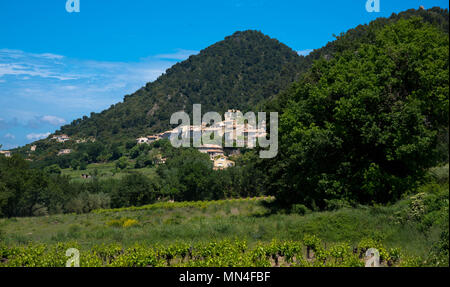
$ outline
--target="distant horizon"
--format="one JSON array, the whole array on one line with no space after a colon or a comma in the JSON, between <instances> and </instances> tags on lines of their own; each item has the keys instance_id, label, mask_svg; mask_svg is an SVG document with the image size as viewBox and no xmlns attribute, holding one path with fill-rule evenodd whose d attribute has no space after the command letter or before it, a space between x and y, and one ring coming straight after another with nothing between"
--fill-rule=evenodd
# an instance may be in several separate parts
<instances>
[{"instance_id":1,"label":"distant horizon","mask_svg":"<svg viewBox=\"0 0 450 287\"><path fill-rule=\"evenodd\" d=\"M279 41L304 56L333 40L333 36L362 24L366 24L375 19L411 9L418 9L422 4L426 10L436 6L448 10L448 2L439 0L427 1L381 1L381 12L369 14L365 9L365 0L350 4L343 1L329 1L319 4L284 1L280 2L235 0L223 3L169 1L165 3L149 3L145 1L134 1L128 4L125 0L109 1L107 5L102 1L81 0L81 13L67 13L64 6L65 0L54 2L21 1L22 5L14 1L8 0L0 2L0 27L6 27L0 31L0 136L1 150L8 150L31 143L52 134L62 126L93 112L99 112L123 100L124 96L132 93L156 79L173 65L238 31L257 30Z\"/></svg>"}]
</instances>

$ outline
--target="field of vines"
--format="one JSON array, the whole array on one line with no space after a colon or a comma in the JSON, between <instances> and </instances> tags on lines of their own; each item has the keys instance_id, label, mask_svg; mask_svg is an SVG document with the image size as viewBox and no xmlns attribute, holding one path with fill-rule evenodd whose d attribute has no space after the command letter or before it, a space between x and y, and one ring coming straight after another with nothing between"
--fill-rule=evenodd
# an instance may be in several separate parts
<instances>
[{"instance_id":1,"label":"field of vines","mask_svg":"<svg viewBox=\"0 0 450 287\"><path fill-rule=\"evenodd\" d=\"M199 201L168 202L159 202L147 205L136 207L135 206L119 208L111 209L98 209L91 212L98 214L110 213L114 213L128 211L136 211L151 210L164 209L166 210L178 208L195 208L204 209L210 206L218 206L218 207L229 204L247 202L261 203L264 202L270 202L274 200L274 197L266 196L268 197L261 197L239 198L223 200Z\"/></svg>"},{"instance_id":2,"label":"field of vines","mask_svg":"<svg viewBox=\"0 0 450 287\"><path fill-rule=\"evenodd\" d=\"M446 180L443 184L433 183L422 185L415 193L391 206L363 206L318 212L274 212L266 205L274 199L270 197L191 202L160 202L146 206L96 210L86 214L62 214L25 218L0 218L0 267L65 267L75 253L66 254L69 249L79 254L79 265L83 267L334 267L364 267L367 261L366 252L372 248L378 249L381 266L391 267L410 266L448 266L448 185Z\"/></svg>"},{"instance_id":3,"label":"field of vines","mask_svg":"<svg viewBox=\"0 0 450 287\"><path fill-rule=\"evenodd\" d=\"M252 247L248 246L247 242L238 240L225 240L192 245L181 243L172 244L167 246L160 245L148 246L138 244L131 247L125 248L118 244L96 246L89 250L84 251L80 249L79 260L80 267L365 267L366 251L370 248L376 248L379 252L381 266L389 267L404 266L420 266L423 262L419 257L405 257L398 248L385 249L381 243L371 239L364 239L356 247L346 243L340 243L327 246L317 237L312 235L305 235L302 241L273 241L269 243L258 243ZM80 248L76 242L66 242L50 246L44 244L10 247L0 245L0 267L65 267L71 255L66 253L69 248Z\"/></svg>"}]
</instances>

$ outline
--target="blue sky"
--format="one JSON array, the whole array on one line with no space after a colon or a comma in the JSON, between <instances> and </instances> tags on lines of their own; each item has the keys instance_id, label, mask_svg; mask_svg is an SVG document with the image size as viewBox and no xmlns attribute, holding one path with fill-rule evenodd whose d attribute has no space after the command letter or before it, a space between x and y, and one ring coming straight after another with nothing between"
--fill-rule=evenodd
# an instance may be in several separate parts
<instances>
[{"instance_id":1,"label":"blue sky","mask_svg":"<svg viewBox=\"0 0 450 287\"><path fill-rule=\"evenodd\" d=\"M333 35L380 17L387 17L410 8L441 6L448 9L448 1L438 0L380 0L380 13L368 13L365 8L366 0L328 1L208 0L177 1L173 0L80 0L80 13L68 13L65 8L67 0L0 0L0 142L6 150L47 136L62 125L91 112L98 112L123 99L124 95L132 93L147 82L154 80L169 67L208 46L239 30L255 29L279 40L302 54L307 54L311 49L319 48L333 39Z\"/></svg>"}]
</instances>

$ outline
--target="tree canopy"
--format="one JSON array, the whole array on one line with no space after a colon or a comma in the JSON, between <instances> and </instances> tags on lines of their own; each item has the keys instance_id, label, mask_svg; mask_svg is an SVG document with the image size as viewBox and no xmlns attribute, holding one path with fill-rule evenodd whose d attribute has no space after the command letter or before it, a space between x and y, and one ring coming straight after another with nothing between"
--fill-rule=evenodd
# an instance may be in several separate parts
<instances>
[{"instance_id":1,"label":"tree canopy","mask_svg":"<svg viewBox=\"0 0 450 287\"><path fill-rule=\"evenodd\" d=\"M280 152L278 157L268 163L269 178L268 187L282 204L305 203L310 207L323 208L337 200L343 200L355 203L390 202L399 199L405 191L421 179L425 169L439 162L438 135L443 130L448 133L449 73L449 39L447 34L418 18L401 20L376 31L372 43L362 43L358 49L345 50L329 60L323 59L316 61L309 72L284 95L285 107L280 118Z\"/></svg>"}]
</instances>

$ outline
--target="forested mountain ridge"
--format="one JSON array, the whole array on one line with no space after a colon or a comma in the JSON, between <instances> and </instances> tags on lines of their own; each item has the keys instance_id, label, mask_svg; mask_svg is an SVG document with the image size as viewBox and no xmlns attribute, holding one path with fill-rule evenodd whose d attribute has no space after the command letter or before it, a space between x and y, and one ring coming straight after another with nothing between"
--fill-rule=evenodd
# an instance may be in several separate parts
<instances>
[{"instance_id":1,"label":"forested mountain ridge","mask_svg":"<svg viewBox=\"0 0 450 287\"><path fill-rule=\"evenodd\" d=\"M91 117L84 117L62 127L60 132L81 137L93 136L101 140L121 140L161 131L170 127L169 120L172 113L182 110L190 112L194 103L201 103L204 111L212 111L223 112L230 108L235 108L243 110L258 109L269 99L274 97L284 90L312 65L313 61L322 58L331 58L336 53L349 49L355 49L362 43L370 43L374 38L375 31L388 24L406 18L417 16L448 33L448 11L437 7L426 10L422 9L411 9L397 14L393 14L388 18L378 18L369 24L361 25L342 34L322 48L314 50L311 54L305 57L300 56L289 47L257 31L248 31L238 32L203 50L199 54L173 66L155 81L147 84L133 94L125 96L124 101L114 105L100 113L91 113Z\"/></svg>"},{"instance_id":2,"label":"forested mountain ridge","mask_svg":"<svg viewBox=\"0 0 450 287\"><path fill-rule=\"evenodd\" d=\"M376 31L389 24L399 20L419 16L424 20L448 34L448 10L435 7L430 9L411 9L397 14L393 14L388 18L378 18L368 24L360 25L340 35L323 47L315 50L305 57L301 56L285 45L257 31L238 32L203 50L198 54L170 68L154 82L148 83L133 94L125 96L124 100L99 113L91 113L90 117L86 116L60 128L57 134L65 133L74 138L93 137L104 143L123 142L130 141L137 137L168 129L170 116L174 112L182 110L190 111L194 103L202 104L203 112L210 111L223 112L230 108L237 108L244 111L249 109L282 112L286 104L286 95L295 87L294 83L302 74L310 69L314 61L321 59L331 59L337 54L347 50L355 51L360 45L373 43ZM31 145L27 145L14 151L26 155ZM37 142L41 149L47 149L45 139Z\"/></svg>"},{"instance_id":3,"label":"forested mountain ridge","mask_svg":"<svg viewBox=\"0 0 450 287\"><path fill-rule=\"evenodd\" d=\"M257 31L245 31L236 33L190 57L186 60L173 66L155 81L148 84L133 94L125 96L123 103L119 103L98 114L91 114L91 118L78 119L70 125L62 127L61 132L82 137L91 136L102 139L133 137L163 130L169 128L169 120L172 113L182 110L191 111L193 104L202 104L203 112L212 111L223 112L230 108L245 110L250 109L268 97L279 92L294 80L303 58L290 48L276 40L268 37Z\"/></svg>"}]
</instances>

